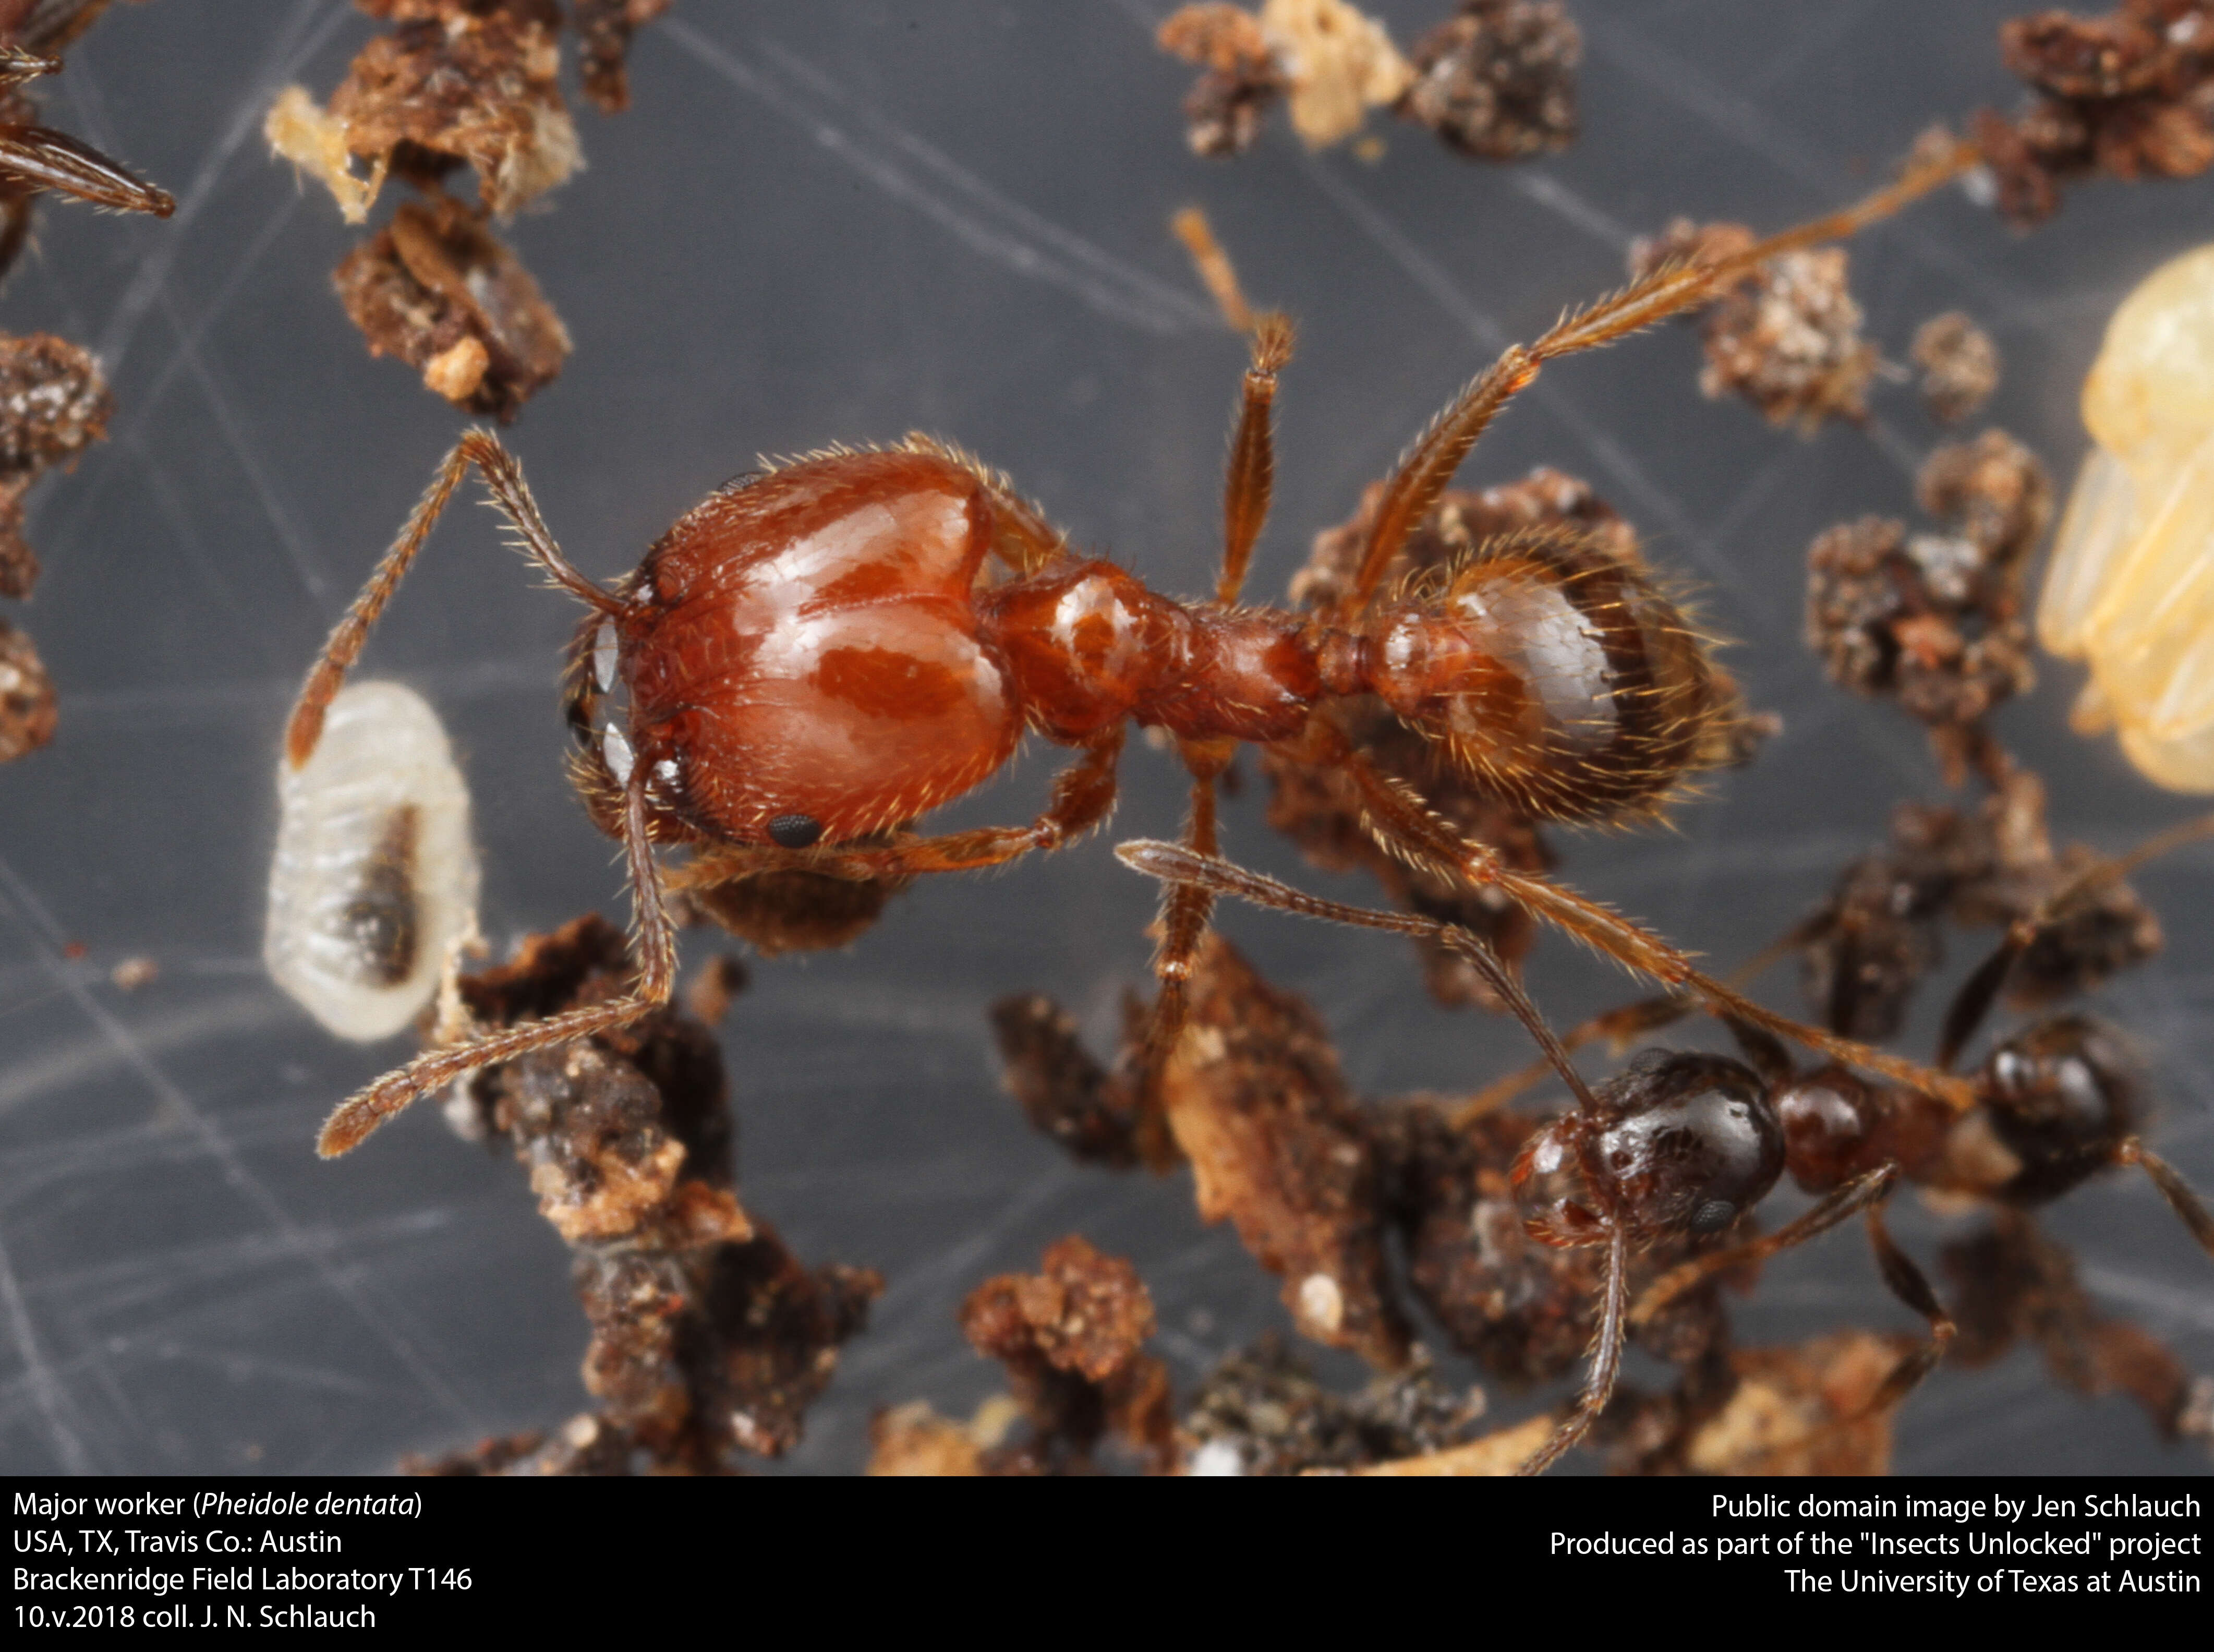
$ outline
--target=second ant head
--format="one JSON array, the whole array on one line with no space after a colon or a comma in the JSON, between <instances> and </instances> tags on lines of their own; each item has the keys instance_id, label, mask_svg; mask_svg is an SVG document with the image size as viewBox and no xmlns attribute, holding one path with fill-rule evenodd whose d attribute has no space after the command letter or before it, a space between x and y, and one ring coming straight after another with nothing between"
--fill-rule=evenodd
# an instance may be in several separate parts
<instances>
[{"instance_id":1,"label":"second ant head","mask_svg":"<svg viewBox=\"0 0 2214 1652\"><path fill-rule=\"evenodd\" d=\"M1716 1233L1728 1228L1773 1188L1785 1167L1785 1136L1766 1083L1742 1062L1718 1055L1648 1050L1593 1093L1599 1111L1569 1112L1530 1139L1510 1173L1532 1237L1554 1245L1590 1244L1618 1225L1637 1245L1671 1237Z\"/></svg>"}]
</instances>

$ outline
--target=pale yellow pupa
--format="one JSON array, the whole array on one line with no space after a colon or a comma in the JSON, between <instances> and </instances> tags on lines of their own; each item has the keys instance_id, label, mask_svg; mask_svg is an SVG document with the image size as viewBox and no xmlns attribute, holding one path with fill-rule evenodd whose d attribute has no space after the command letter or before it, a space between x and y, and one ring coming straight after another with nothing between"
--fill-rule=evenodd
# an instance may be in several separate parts
<instances>
[{"instance_id":1,"label":"pale yellow pupa","mask_svg":"<svg viewBox=\"0 0 2214 1652\"><path fill-rule=\"evenodd\" d=\"M2155 783L2181 792L2214 792L2214 245L2182 254L2157 268L2117 309L2083 392L2083 414L2095 444L2080 472L2060 527L2039 605L2037 634L2049 652L2089 662L2091 677L2071 714L2071 724L2087 735L2113 728L2130 762Z\"/></svg>"}]
</instances>

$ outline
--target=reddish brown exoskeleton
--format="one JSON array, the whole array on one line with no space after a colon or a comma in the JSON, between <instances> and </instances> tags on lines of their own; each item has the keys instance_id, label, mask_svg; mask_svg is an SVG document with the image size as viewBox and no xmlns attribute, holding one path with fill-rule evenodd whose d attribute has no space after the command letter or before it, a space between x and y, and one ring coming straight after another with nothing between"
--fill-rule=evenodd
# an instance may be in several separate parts
<instances>
[{"instance_id":1,"label":"reddish brown exoskeleton","mask_svg":"<svg viewBox=\"0 0 2214 1652\"><path fill-rule=\"evenodd\" d=\"M1635 923L1453 835L1355 752L1323 709L1342 696L1372 693L1531 812L1559 820L1654 813L1695 762L1702 731L1728 713L1701 643L1642 571L1563 539L1511 540L1487 549L1438 587L1385 594L1384 574L1481 432L1549 359L1595 347L1701 302L1776 252L1850 233L1954 174L1970 156L1958 149L1920 158L1899 183L1720 264L1671 266L1501 358L1431 423L1386 484L1357 580L1336 608L1314 615L1237 605L1272 491L1271 403L1292 333L1280 316L1257 323L1229 462L1222 567L1212 602L1170 599L1111 563L1083 558L1006 480L950 447L920 437L890 450L816 453L724 487L677 521L629 578L604 589L569 565L536 512L515 462L488 432L467 433L309 676L288 729L288 761L303 763L315 746L324 708L468 467L476 465L535 562L590 609L571 652L567 716L581 741L572 774L596 822L625 844L639 927L640 977L628 996L425 1054L341 1104L320 1138L326 1155L344 1153L413 1098L477 1068L625 1024L668 998L676 970L668 890L714 914L718 892L792 870L864 882L985 867L1063 845L1103 823L1115 801L1115 765L1130 723L1166 730L1194 778L1188 848L1214 852L1214 783L1239 741L1275 743L1354 777L1379 836L1401 852L1506 895L1633 968L1838 1058L1941 1088L1960 1082L1760 1009ZM1006 764L1026 729L1081 752L1031 824L928 836L892 835L907 823L967 792ZM1203 887L1165 890L1154 1051L1182 1025L1185 979L1213 898ZM689 861L664 873L656 845L686 847Z\"/></svg>"}]
</instances>

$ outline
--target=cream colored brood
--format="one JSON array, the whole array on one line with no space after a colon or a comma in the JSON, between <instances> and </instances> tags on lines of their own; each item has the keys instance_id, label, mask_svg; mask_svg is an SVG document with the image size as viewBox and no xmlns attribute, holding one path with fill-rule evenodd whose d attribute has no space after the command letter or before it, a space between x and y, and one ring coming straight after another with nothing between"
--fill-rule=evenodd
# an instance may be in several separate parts
<instances>
[{"instance_id":1,"label":"cream colored brood","mask_svg":"<svg viewBox=\"0 0 2214 1652\"><path fill-rule=\"evenodd\" d=\"M2116 311L2083 392L2083 419L2095 444L2082 467L2058 534L2036 617L2040 642L2056 656L2088 660L2092 676L2071 714L2071 724L2087 735L2117 729L2123 752L2148 779L2178 792L2214 792L2214 245L2170 260L2138 286Z\"/></svg>"},{"instance_id":2,"label":"cream colored brood","mask_svg":"<svg viewBox=\"0 0 2214 1652\"><path fill-rule=\"evenodd\" d=\"M471 832L469 795L437 714L420 695L397 682L370 682L348 686L331 702L320 744L303 768L279 766L280 823L270 884L264 959L276 983L334 1035L364 1043L397 1032L431 1001L450 949L475 934L480 872Z\"/></svg>"}]
</instances>

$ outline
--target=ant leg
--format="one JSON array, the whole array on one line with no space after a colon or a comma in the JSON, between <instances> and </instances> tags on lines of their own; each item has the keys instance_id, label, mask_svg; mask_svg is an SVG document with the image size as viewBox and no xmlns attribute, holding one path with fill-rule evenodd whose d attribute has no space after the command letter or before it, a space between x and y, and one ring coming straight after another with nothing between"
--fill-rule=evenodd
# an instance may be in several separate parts
<instances>
[{"instance_id":1,"label":"ant leg","mask_svg":"<svg viewBox=\"0 0 2214 1652\"><path fill-rule=\"evenodd\" d=\"M2011 932L1957 991L1948 1007L1935 1059L1941 1070L1951 1070L1960 1054L1988 1015L2021 951L2028 945L2028 937L2018 943Z\"/></svg>"},{"instance_id":2,"label":"ant leg","mask_svg":"<svg viewBox=\"0 0 2214 1652\"><path fill-rule=\"evenodd\" d=\"M1958 1332L1955 1323L1942 1306L1922 1270L1892 1239L1883 1220L1881 1205L1874 1205L1865 1213L1868 1232L1886 1285L1905 1304L1924 1318L1930 1326L1930 1340L1899 1361L1866 1402L1854 1410L1822 1425L1806 1438L1759 1453L1760 1459L1771 1458L1784 1450L1801 1450L1893 1410L1938 1364Z\"/></svg>"},{"instance_id":3,"label":"ant leg","mask_svg":"<svg viewBox=\"0 0 2214 1652\"><path fill-rule=\"evenodd\" d=\"M694 845L694 857L664 872L664 885L672 893L684 895L776 872L803 872L856 883L903 881L920 873L983 870L1005 864L1028 853L1055 850L1099 826L1112 811L1116 792L1113 772L1120 741L1089 749L1086 756L1057 778L1051 804L1027 826L979 829L930 837L913 836L878 846L854 844L795 851L768 846L708 843Z\"/></svg>"},{"instance_id":4,"label":"ant leg","mask_svg":"<svg viewBox=\"0 0 2214 1652\"><path fill-rule=\"evenodd\" d=\"M1302 916L1440 940L1467 959L1539 1044L1548 1065L1565 1080L1584 1111L1597 1112L1597 1104L1560 1042L1514 975L1481 938L1460 927L1418 915L1355 907L1312 896L1224 860L1155 840L1129 840L1116 847L1116 856L1135 869L1167 883L1239 898L1257 905Z\"/></svg>"},{"instance_id":5,"label":"ant leg","mask_svg":"<svg viewBox=\"0 0 2214 1652\"><path fill-rule=\"evenodd\" d=\"M1964 1080L1778 1014L1756 1003L1736 988L1697 970L1687 955L1608 908L1539 875L1522 873L1505 866L1494 847L1460 838L1407 792L1377 772L1327 717L1310 719L1305 751L1287 742L1306 761L1320 761L1341 768L1355 784L1367 807L1368 829L1389 850L1476 887L1495 886L1535 916L1666 987L1693 993L1710 1006L1850 1066L1865 1068L1935 1097L1963 1113L1976 1105L1975 1089Z\"/></svg>"},{"instance_id":6,"label":"ant leg","mask_svg":"<svg viewBox=\"0 0 2214 1652\"><path fill-rule=\"evenodd\" d=\"M2067 1388L2086 1395L2124 1392L2138 1404L2165 1439L2208 1438L2214 1417L2201 1387L2172 1349L2130 1321L2105 1317L2089 1297L2067 1250L2042 1234L2026 1213L2002 1206L1991 1226L1966 1244L1948 1247L1947 1263L1962 1294L1962 1316L1978 1326L1972 1362L1987 1364L2021 1338L2037 1349L2052 1375Z\"/></svg>"},{"instance_id":7,"label":"ant leg","mask_svg":"<svg viewBox=\"0 0 2214 1652\"><path fill-rule=\"evenodd\" d=\"M1618 1055L1641 1036L1667 1027L1699 1007L1695 996L1673 993L1635 1001L1588 1019L1559 1037L1564 1050L1572 1051L1603 1040ZM1477 1119L1501 1109L1556 1070L1550 1061L1543 1057L1511 1072L1468 1097L1450 1116L1455 1129L1466 1129Z\"/></svg>"},{"instance_id":8,"label":"ant leg","mask_svg":"<svg viewBox=\"0 0 2214 1652\"><path fill-rule=\"evenodd\" d=\"M289 719L286 737L287 761L295 770L304 765L319 741L326 711L378 620L472 462L477 466L493 497L521 537L523 551L561 587L605 614L621 611L623 602L576 570L565 558L537 511L517 462L489 431L479 429L466 432L450 452L396 540L326 642L322 652L307 676Z\"/></svg>"},{"instance_id":9,"label":"ant leg","mask_svg":"<svg viewBox=\"0 0 2214 1652\"><path fill-rule=\"evenodd\" d=\"M2214 1216L2179 1173L2145 1147L2136 1137L2126 1138L2115 1151L2116 1163L2134 1164L2143 1168L2170 1207L2205 1251L2214 1256Z\"/></svg>"},{"instance_id":10,"label":"ant leg","mask_svg":"<svg viewBox=\"0 0 2214 1652\"><path fill-rule=\"evenodd\" d=\"M1541 1474L1586 1435L1610 1400L1618 1378L1624 1340L1627 1249L1626 1231L1618 1225L1610 1238L1603 1309L1590 1371L1575 1410L1564 1419L1550 1440L1523 1464L1516 1473L1526 1477Z\"/></svg>"},{"instance_id":11,"label":"ant leg","mask_svg":"<svg viewBox=\"0 0 2214 1652\"><path fill-rule=\"evenodd\" d=\"M1670 1270L1650 1286L1629 1316L1632 1327L1644 1326L1663 1308L1704 1281L1718 1274L1761 1262L1815 1237L1887 1196L1900 1172L1896 1163L1887 1163L1832 1190L1810 1209L1782 1228L1734 1246L1702 1255Z\"/></svg>"},{"instance_id":12,"label":"ant leg","mask_svg":"<svg viewBox=\"0 0 2214 1652\"><path fill-rule=\"evenodd\" d=\"M64 66L60 58L12 41L0 46L0 89L9 89L45 76L58 73ZM21 25L10 25L11 31Z\"/></svg>"},{"instance_id":13,"label":"ant leg","mask_svg":"<svg viewBox=\"0 0 2214 1652\"><path fill-rule=\"evenodd\" d=\"M1207 287L1226 323L1235 332L1247 334L1254 330L1255 316L1244 294L1232 261L1214 235L1205 212L1195 205L1178 210L1170 219L1171 230L1185 248L1203 285Z\"/></svg>"},{"instance_id":14,"label":"ant leg","mask_svg":"<svg viewBox=\"0 0 2214 1652\"><path fill-rule=\"evenodd\" d=\"M647 830L645 775L639 772L627 788L623 835L635 915L639 975L632 993L621 998L532 1021L448 1048L431 1050L352 1096L333 1111L318 1138L317 1151L324 1159L343 1155L415 1100L476 1069L629 1025L670 1001L676 971L674 932Z\"/></svg>"},{"instance_id":15,"label":"ant leg","mask_svg":"<svg viewBox=\"0 0 2214 1652\"><path fill-rule=\"evenodd\" d=\"M1031 852L1056 850L1101 825L1111 813L1116 795L1116 767L1124 737L1119 725L1086 747L1085 756L1057 776L1049 806L1027 827L987 828L904 841L880 847L833 847L805 850L764 849L737 852L749 859L759 856L755 870L809 870L863 881L922 873L977 870L1001 865ZM717 866L729 866L737 857L717 854Z\"/></svg>"},{"instance_id":16,"label":"ant leg","mask_svg":"<svg viewBox=\"0 0 2214 1652\"><path fill-rule=\"evenodd\" d=\"M0 123L0 179L60 193L116 210L144 212L166 218L174 213L175 202L168 193L142 180L100 152L63 132L34 125Z\"/></svg>"},{"instance_id":17,"label":"ant leg","mask_svg":"<svg viewBox=\"0 0 2214 1652\"><path fill-rule=\"evenodd\" d=\"M1731 1016L1719 1016L1731 1032L1746 1062L1771 1089L1789 1083L1795 1075L1795 1062L1781 1042L1764 1030Z\"/></svg>"},{"instance_id":18,"label":"ant leg","mask_svg":"<svg viewBox=\"0 0 2214 1652\"><path fill-rule=\"evenodd\" d=\"M1138 1091L1143 1156L1150 1166L1165 1171L1176 1161L1169 1140L1164 1081L1187 1019L1190 976L1212 915L1214 892L1201 883L1165 882L1155 928L1160 938L1153 965L1159 987L1138 1055ZM1216 780L1235 749L1226 743L1180 742L1180 750L1192 775L1190 812L1183 836L1183 851L1211 862L1218 849Z\"/></svg>"},{"instance_id":19,"label":"ant leg","mask_svg":"<svg viewBox=\"0 0 2214 1652\"><path fill-rule=\"evenodd\" d=\"M2208 815L2168 828L2120 856L2095 863L2060 886L2010 926L2000 944L1961 987L1947 1011L1936 1062L1940 1070L1948 1070L1995 1004L2015 964L2046 928L2070 915L2076 903L2124 878L2140 866L2177 848L2214 835L2214 815Z\"/></svg>"},{"instance_id":20,"label":"ant leg","mask_svg":"<svg viewBox=\"0 0 2214 1652\"><path fill-rule=\"evenodd\" d=\"M1563 1045L1570 1051L1604 1039L1618 1056L1625 1052L1635 1039L1672 1025L1700 1006L1696 994L1678 992L1633 1001L1588 1019L1562 1036ZM1541 1061L1506 1074L1468 1098L1452 1116L1458 1129L1504 1105L1544 1079L1550 1067ZM1731 1029L1752 1066L1772 1085L1785 1081L1791 1074L1788 1058L1772 1037L1747 1024L1731 1020ZM1744 986L1800 944L1803 926L1762 951L1728 978L1733 986Z\"/></svg>"},{"instance_id":21,"label":"ant leg","mask_svg":"<svg viewBox=\"0 0 2214 1652\"><path fill-rule=\"evenodd\" d=\"M1294 327L1287 316L1270 311L1252 322L1251 364L1244 377L1240 411L1232 438L1226 479L1223 563L1218 580L1216 603L1226 609L1237 603L1255 547L1269 511L1274 478L1272 413L1277 373L1291 360L1294 340Z\"/></svg>"},{"instance_id":22,"label":"ant leg","mask_svg":"<svg viewBox=\"0 0 2214 1652\"><path fill-rule=\"evenodd\" d=\"M1883 1279L1893 1294L1929 1323L1930 1342L1903 1359L1856 1415L1843 1420L1845 1424L1881 1413L1898 1404L1939 1362L1958 1331L1954 1322L1941 1305L1923 1271L1890 1236L1880 1206L1871 1206L1865 1215L1868 1229Z\"/></svg>"},{"instance_id":23,"label":"ant leg","mask_svg":"<svg viewBox=\"0 0 2214 1652\"><path fill-rule=\"evenodd\" d=\"M1226 610L1236 603L1269 508L1274 477L1272 413L1277 372L1290 360L1294 332L1287 319L1273 312L1248 321L1252 331L1250 365L1244 377L1240 410L1232 442L1224 493L1224 548L1215 601ZM1153 964L1159 988L1140 1059L1141 1114L1159 1147L1147 1158L1165 1161L1165 1105L1160 1086L1186 1020L1191 970L1211 917L1214 895L1202 884L1171 882L1164 886L1158 923L1160 942ZM1178 752L1192 777L1190 811L1183 847L1196 856L1212 858L1219 852L1216 780L1235 756L1234 743L1183 739ZM1234 274L1220 259L1234 291Z\"/></svg>"},{"instance_id":24,"label":"ant leg","mask_svg":"<svg viewBox=\"0 0 2214 1652\"><path fill-rule=\"evenodd\" d=\"M1899 180L1844 210L1771 236L1739 254L1713 263L1671 263L1585 310L1570 312L1531 346L1512 345L1435 417L1398 463L1379 501L1358 574L1330 615L1340 624L1366 608L1413 529L1423 520L1476 441L1510 400L1536 379L1545 361L1601 346L1720 296L1766 260L1783 252L1851 235L1966 170L1978 157L1971 145L1953 142L1943 155L1912 157Z\"/></svg>"}]
</instances>

